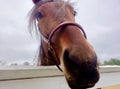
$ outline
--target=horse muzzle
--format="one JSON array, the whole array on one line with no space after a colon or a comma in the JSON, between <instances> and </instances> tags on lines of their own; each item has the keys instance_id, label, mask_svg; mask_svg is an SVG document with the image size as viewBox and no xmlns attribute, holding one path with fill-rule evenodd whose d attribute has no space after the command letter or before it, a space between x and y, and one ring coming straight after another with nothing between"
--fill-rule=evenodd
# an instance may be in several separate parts
<instances>
[{"instance_id":1,"label":"horse muzzle","mask_svg":"<svg viewBox=\"0 0 120 89\"><path fill-rule=\"evenodd\" d=\"M98 66L97 61L97 56L95 55L91 61L87 62L83 60L79 60L79 58L74 56L71 56L69 51L67 50L65 51L63 57L64 55L64 61L63 61L65 68L65 73L64 73L69 86L72 88L70 89L84 89L92 87L98 82L99 78Z\"/></svg>"}]
</instances>

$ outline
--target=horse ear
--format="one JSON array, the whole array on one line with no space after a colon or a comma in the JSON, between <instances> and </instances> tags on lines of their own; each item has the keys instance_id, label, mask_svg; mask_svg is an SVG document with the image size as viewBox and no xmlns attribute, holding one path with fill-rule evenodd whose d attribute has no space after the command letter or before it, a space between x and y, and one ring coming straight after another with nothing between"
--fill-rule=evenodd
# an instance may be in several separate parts
<instances>
[{"instance_id":1,"label":"horse ear","mask_svg":"<svg viewBox=\"0 0 120 89\"><path fill-rule=\"evenodd\" d=\"M41 0L32 0L35 5L37 3Z\"/></svg>"}]
</instances>

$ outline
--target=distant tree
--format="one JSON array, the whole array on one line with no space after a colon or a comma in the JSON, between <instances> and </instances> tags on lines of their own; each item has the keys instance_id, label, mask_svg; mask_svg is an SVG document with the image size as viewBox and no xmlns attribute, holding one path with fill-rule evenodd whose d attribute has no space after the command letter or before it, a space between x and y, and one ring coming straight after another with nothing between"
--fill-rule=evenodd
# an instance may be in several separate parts
<instances>
[{"instance_id":1,"label":"distant tree","mask_svg":"<svg viewBox=\"0 0 120 89\"><path fill-rule=\"evenodd\" d=\"M3 65L1 66L6 65L6 62L0 60L0 65Z\"/></svg>"},{"instance_id":2,"label":"distant tree","mask_svg":"<svg viewBox=\"0 0 120 89\"><path fill-rule=\"evenodd\" d=\"M11 66L18 66L18 64L16 63L12 63Z\"/></svg>"},{"instance_id":3,"label":"distant tree","mask_svg":"<svg viewBox=\"0 0 120 89\"><path fill-rule=\"evenodd\" d=\"M112 58L108 61L104 61L104 65L120 65L120 60L118 59Z\"/></svg>"},{"instance_id":4,"label":"distant tree","mask_svg":"<svg viewBox=\"0 0 120 89\"><path fill-rule=\"evenodd\" d=\"M99 60L98 63L99 66L103 65Z\"/></svg>"},{"instance_id":5,"label":"distant tree","mask_svg":"<svg viewBox=\"0 0 120 89\"><path fill-rule=\"evenodd\" d=\"M23 65L28 66L31 64L28 62L24 62Z\"/></svg>"}]
</instances>

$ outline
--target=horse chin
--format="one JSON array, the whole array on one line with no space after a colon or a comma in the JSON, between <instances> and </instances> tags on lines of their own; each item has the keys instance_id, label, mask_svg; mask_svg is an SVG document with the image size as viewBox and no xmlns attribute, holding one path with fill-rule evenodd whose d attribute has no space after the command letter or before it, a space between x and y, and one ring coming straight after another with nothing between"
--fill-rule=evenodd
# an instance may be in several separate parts
<instances>
[{"instance_id":1,"label":"horse chin","mask_svg":"<svg viewBox=\"0 0 120 89\"><path fill-rule=\"evenodd\" d=\"M72 78L74 79L71 78L69 79L66 77L67 82L70 88L73 89L83 89L90 88L95 86L96 82L92 83L93 82L90 83L89 81L85 81L80 83L78 80L79 79Z\"/></svg>"},{"instance_id":2,"label":"horse chin","mask_svg":"<svg viewBox=\"0 0 120 89\"><path fill-rule=\"evenodd\" d=\"M68 83L69 87L72 89L84 89L94 87L95 84L91 84L83 85L79 85L71 83Z\"/></svg>"}]
</instances>

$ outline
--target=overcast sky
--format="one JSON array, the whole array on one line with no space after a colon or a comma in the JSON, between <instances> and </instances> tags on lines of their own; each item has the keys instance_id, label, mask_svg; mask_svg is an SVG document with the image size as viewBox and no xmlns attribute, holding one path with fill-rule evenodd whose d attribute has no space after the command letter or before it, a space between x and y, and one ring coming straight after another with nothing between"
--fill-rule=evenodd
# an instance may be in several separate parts
<instances>
[{"instance_id":1,"label":"overcast sky","mask_svg":"<svg viewBox=\"0 0 120 89\"><path fill-rule=\"evenodd\" d=\"M88 41L92 44L97 54L100 61L102 61L106 59L115 58L120 58L120 0L72 0L74 1L70 1L77 7L75 7L78 13L76 19L79 24L83 27L88 37ZM26 18L28 13L33 6L32 1L33 0L0 0L0 47L0 60L9 62L18 61L32 61L36 54L38 50L39 44L40 43L35 36L31 37L28 30L28 19Z\"/></svg>"}]
</instances>

